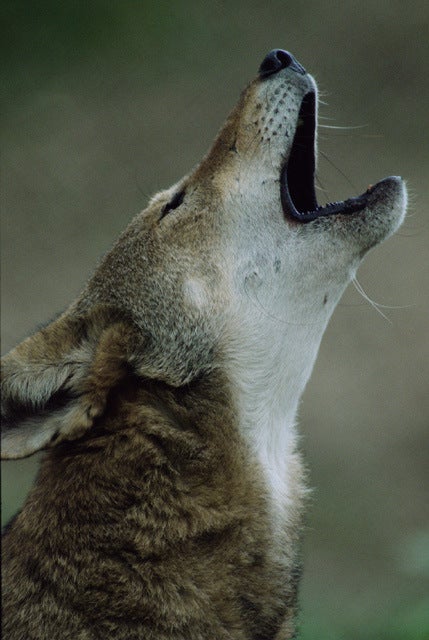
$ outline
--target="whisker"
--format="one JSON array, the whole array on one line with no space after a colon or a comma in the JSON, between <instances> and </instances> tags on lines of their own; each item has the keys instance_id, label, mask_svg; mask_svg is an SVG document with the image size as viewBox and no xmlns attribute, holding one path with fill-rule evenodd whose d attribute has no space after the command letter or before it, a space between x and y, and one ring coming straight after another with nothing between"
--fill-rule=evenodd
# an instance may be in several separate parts
<instances>
[{"instance_id":1,"label":"whisker","mask_svg":"<svg viewBox=\"0 0 429 640\"><path fill-rule=\"evenodd\" d=\"M331 125L319 124L318 126L322 128L328 129L339 130L353 130L365 128L368 126L367 124L351 126L343 126Z\"/></svg>"},{"instance_id":2,"label":"whisker","mask_svg":"<svg viewBox=\"0 0 429 640\"><path fill-rule=\"evenodd\" d=\"M318 176L317 177L316 175L315 180L317 184L315 184L315 188L320 191L324 193L324 195L328 197L328 190L323 186L322 182Z\"/></svg>"},{"instance_id":3,"label":"whisker","mask_svg":"<svg viewBox=\"0 0 429 640\"><path fill-rule=\"evenodd\" d=\"M356 289L361 296L386 320L392 325L392 321L380 310L383 309L395 310L402 309L406 309L411 308L415 306L414 304L404 305L387 305L376 302L370 298L363 288L355 276L352 281Z\"/></svg>"},{"instance_id":4,"label":"whisker","mask_svg":"<svg viewBox=\"0 0 429 640\"><path fill-rule=\"evenodd\" d=\"M301 320L298 322L294 322L290 320L287 320L271 313L268 311L258 297L257 292L254 291L252 295L248 288L248 284L246 279L244 285L244 290L247 297L250 303L254 305L265 317L269 319L284 325L297 327L308 326L318 326L321 324L318 322L304 322Z\"/></svg>"},{"instance_id":5,"label":"whisker","mask_svg":"<svg viewBox=\"0 0 429 640\"><path fill-rule=\"evenodd\" d=\"M389 323L392 324L392 322L381 310L382 305L380 305L371 299L368 295L364 290L362 286L359 282L355 276L352 280L353 285L361 296Z\"/></svg>"},{"instance_id":6,"label":"whisker","mask_svg":"<svg viewBox=\"0 0 429 640\"><path fill-rule=\"evenodd\" d=\"M338 171L347 182L354 190L355 192L359 192L356 186L344 172L328 157L326 153L325 153L321 150L319 150L319 154L334 168Z\"/></svg>"}]
</instances>

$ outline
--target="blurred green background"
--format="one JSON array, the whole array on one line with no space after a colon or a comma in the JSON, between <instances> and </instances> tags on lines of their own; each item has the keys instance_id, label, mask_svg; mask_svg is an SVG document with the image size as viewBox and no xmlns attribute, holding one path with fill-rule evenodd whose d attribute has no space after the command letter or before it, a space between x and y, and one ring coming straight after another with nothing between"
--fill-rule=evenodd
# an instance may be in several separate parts
<instances>
[{"instance_id":1,"label":"blurred green background","mask_svg":"<svg viewBox=\"0 0 429 640\"><path fill-rule=\"evenodd\" d=\"M161 0L14 1L2 3L4 22L2 41L3 83L2 171L3 353L72 300L97 262L132 216L144 207L149 195L177 180L201 158L245 84L254 76L264 55L275 46L289 49L314 74L323 93L322 123L356 129L320 129L319 175L329 201L355 195L385 175L398 174L407 178L411 196L408 218L399 233L368 256L358 276L369 296L382 305L386 320L350 286L330 323L315 370L304 397L300 417L302 441L314 489L304 550L305 570L301 593L302 639L429 639L429 575L428 442L429 422L428 125L429 6L427 2L367 1L356 3L320 0L297 3L274 0L250 0L165 2ZM7 521L23 500L37 468L37 458L3 464L3 521Z\"/></svg>"}]
</instances>

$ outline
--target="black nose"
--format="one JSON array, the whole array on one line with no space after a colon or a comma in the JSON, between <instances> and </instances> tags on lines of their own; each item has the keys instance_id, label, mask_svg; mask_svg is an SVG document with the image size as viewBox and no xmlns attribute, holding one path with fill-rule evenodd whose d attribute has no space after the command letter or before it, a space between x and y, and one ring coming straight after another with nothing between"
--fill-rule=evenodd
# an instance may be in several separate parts
<instances>
[{"instance_id":1,"label":"black nose","mask_svg":"<svg viewBox=\"0 0 429 640\"><path fill-rule=\"evenodd\" d=\"M305 74L306 72L304 68L294 57L290 52L280 49L275 49L269 52L262 62L259 68L259 75L264 78L276 73L282 69L289 68L294 71L301 74Z\"/></svg>"}]
</instances>

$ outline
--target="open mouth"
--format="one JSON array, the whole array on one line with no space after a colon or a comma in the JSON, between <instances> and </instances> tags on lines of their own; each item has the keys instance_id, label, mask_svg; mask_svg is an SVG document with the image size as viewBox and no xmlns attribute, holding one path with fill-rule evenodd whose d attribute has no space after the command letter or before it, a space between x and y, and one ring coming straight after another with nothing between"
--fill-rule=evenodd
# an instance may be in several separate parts
<instances>
[{"instance_id":1,"label":"open mouth","mask_svg":"<svg viewBox=\"0 0 429 640\"><path fill-rule=\"evenodd\" d=\"M289 158L282 170L280 178L282 207L285 215L290 216L301 222L309 222L323 216L338 214L350 214L362 210L366 205L371 189L359 196L350 198L344 201L329 203L324 206L318 205L315 190L315 131L316 127L315 106L315 93L311 91L305 95L301 105L298 117L298 122Z\"/></svg>"}]
</instances>

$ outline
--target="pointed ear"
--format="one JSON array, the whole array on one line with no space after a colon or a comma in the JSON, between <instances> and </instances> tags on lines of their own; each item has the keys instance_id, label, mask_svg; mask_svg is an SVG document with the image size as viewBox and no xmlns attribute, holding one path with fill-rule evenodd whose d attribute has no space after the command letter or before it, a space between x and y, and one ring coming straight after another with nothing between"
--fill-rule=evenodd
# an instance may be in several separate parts
<instances>
[{"instance_id":1,"label":"pointed ear","mask_svg":"<svg viewBox=\"0 0 429 640\"><path fill-rule=\"evenodd\" d=\"M104 412L109 391L129 373L135 351L136 335L130 323L119 319L102 308L83 318L63 316L39 332L25 340L2 359L2 458L9 459L26 457L41 449L54 445L63 440L72 440L81 436L92 426L94 419Z\"/></svg>"}]
</instances>

